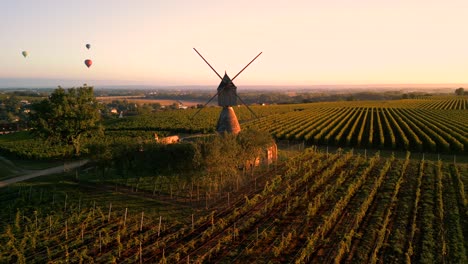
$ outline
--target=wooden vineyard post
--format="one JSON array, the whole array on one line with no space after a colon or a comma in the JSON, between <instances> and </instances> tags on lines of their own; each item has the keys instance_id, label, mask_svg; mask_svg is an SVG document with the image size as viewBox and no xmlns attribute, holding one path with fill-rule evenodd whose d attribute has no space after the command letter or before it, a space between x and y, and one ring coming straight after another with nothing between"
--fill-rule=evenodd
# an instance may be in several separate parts
<instances>
[{"instance_id":1,"label":"wooden vineyard post","mask_svg":"<svg viewBox=\"0 0 468 264\"><path fill-rule=\"evenodd\" d=\"M64 212L66 212L67 204L67 199L68 195L66 193L65 197L64 206Z\"/></svg>"},{"instance_id":2,"label":"wooden vineyard post","mask_svg":"<svg viewBox=\"0 0 468 264\"><path fill-rule=\"evenodd\" d=\"M143 226L144 215L144 211L143 210L141 215L140 230L141 233Z\"/></svg>"},{"instance_id":3,"label":"wooden vineyard post","mask_svg":"<svg viewBox=\"0 0 468 264\"><path fill-rule=\"evenodd\" d=\"M142 243L140 239L139 246L139 256L140 264L144 263L143 262L142 257Z\"/></svg>"},{"instance_id":4,"label":"wooden vineyard post","mask_svg":"<svg viewBox=\"0 0 468 264\"><path fill-rule=\"evenodd\" d=\"M236 235L236 224L234 223L232 231L232 241L235 241Z\"/></svg>"},{"instance_id":5,"label":"wooden vineyard post","mask_svg":"<svg viewBox=\"0 0 468 264\"><path fill-rule=\"evenodd\" d=\"M93 200L93 208L92 213L92 217L94 217L95 210L96 204L95 200L94 202Z\"/></svg>"},{"instance_id":6,"label":"wooden vineyard post","mask_svg":"<svg viewBox=\"0 0 468 264\"><path fill-rule=\"evenodd\" d=\"M100 254L102 250L102 242L101 235L101 231L99 231L99 250Z\"/></svg>"},{"instance_id":7,"label":"wooden vineyard post","mask_svg":"<svg viewBox=\"0 0 468 264\"><path fill-rule=\"evenodd\" d=\"M192 221L192 232L194 229L194 215L193 213L191 217Z\"/></svg>"},{"instance_id":8,"label":"wooden vineyard post","mask_svg":"<svg viewBox=\"0 0 468 264\"><path fill-rule=\"evenodd\" d=\"M83 243L84 240L84 223L82 223L81 226L81 239Z\"/></svg>"},{"instance_id":9,"label":"wooden vineyard post","mask_svg":"<svg viewBox=\"0 0 468 264\"><path fill-rule=\"evenodd\" d=\"M65 232L66 240L68 240L68 223L67 225L68 220L65 220Z\"/></svg>"},{"instance_id":10,"label":"wooden vineyard post","mask_svg":"<svg viewBox=\"0 0 468 264\"><path fill-rule=\"evenodd\" d=\"M37 231L38 225L37 211L34 211L35 219L35 228Z\"/></svg>"},{"instance_id":11,"label":"wooden vineyard post","mask_svg":"<svg viewBox=\"0 0 468 264\"><path fill-rule=\"evenodd\" d=\"M108 218L108 222L110 222L111 212L112 207L112 203L110 201L109 207Z\"/></svg>"},{"instance_id":12,"label":"wooden vineyard post","mask_svg":"<svg viewBox=\"0 0 468 264\"><path fill-rule=\"evenodd\" d=\"M159 219L158 232L158 238L160 235L162 221L162 217L161 215Z\"/></svg>"},{"instance_id":13,"label":"wooden vineyard post","mask_svg":"<svg viewBox=\"0 0 468 264\"><path fill-rule=\"evenodd\" d=\"M123 225L126 226L127 214L128 208L125 208L124 223Z\"/></svg>"},{"instance_id":14,"label":"wooden vineyard post","mask_svg":"<svg viewBox=\"0 0 468 264\"><path fill-rule=\"evenodd\" d=\"M214 230L214 212L212 212L211 217L211 221L212 227Z\"/></svg>"}]
</instances>

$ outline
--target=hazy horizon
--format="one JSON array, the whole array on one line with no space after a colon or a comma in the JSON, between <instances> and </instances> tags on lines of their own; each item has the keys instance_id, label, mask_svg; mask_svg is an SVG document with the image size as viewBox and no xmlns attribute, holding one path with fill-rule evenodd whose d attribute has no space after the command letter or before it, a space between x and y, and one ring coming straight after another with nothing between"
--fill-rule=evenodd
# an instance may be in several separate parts
<instances>
[{"instance_id":1,"label":"hazy horizon","mask_svg":"<svg viewBox=\"0 0 468 264\"><path fill-rule=\"evenodd\" d=\"M78 80L68 80L40 79L26 79L4 78L0 78L0 89L53 89L59 86L64 88L77 87L84 85L93 86L97 89L142 89L146 90L155 89L170 89L193 90L204 90L215 89L219 84L216 80L211 84L198 84L176 85L139 84L134 82L106 81L92 81L88 83L84 83ZM330 83L305 85L289 84L244 84L238 87L238 91L241 92L244 90L272 90L285 88L292 89L296 88L304 90L315 89L331 89L329 90L338 89L365 89L378 88L387 90L396 89L404 89L439 90L455 89L459 87L468 87L468 84L452 83L437 83L433 84L429 83L381 83L359 84L342 84L338 83L334 84Z\"/></svg>"}]
</instances>

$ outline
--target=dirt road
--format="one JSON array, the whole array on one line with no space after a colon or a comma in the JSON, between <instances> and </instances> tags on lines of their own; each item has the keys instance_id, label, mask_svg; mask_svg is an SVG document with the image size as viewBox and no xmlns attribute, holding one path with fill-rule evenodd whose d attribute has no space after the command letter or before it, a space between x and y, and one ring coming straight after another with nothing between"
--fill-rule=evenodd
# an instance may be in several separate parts
<instances>
[{"instance_id":1,"label":"dirt road","mask_svg":"<svg viewBox=\"0 0 468 264\"><path fill-rule=\"evenodd\" d=\"M41 176L53 174L62 172L82 166L89 162L87 161L89 160L80 160L82 161L78 161L69 163L55 167L47 169L37 171L21 176L16 177L2 181L0 181L0 188L14 183L24 181L33 178Z\"/></svg>"}]
</instances>

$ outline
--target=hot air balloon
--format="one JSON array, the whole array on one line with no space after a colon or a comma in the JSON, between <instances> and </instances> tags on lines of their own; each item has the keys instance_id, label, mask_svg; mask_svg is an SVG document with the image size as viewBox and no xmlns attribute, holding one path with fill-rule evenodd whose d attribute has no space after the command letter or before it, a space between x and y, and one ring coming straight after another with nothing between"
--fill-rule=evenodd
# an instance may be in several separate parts
<instances>
[{"instance_id":1,"label":"hot air balloon","mask_svg":"<svg viewBox=\"0 0 468 264\"><path fill-rule=\"evenodd\" d=\"M88 59L87 58L84 62L87 67L89 68L92 64L92 60Z\"/></svg>"},{"instance_id":2,"label":"hot air balloon","mask_svg":"<svg viewBox=\"0 0 468 264\"><path fill-rule=\"evenodd\" d=\"M90 49L91 45L90 44L86 44L86 48L89 49Z\"/></svg>"},{"instance_id":3,"label":"hot air balloon","mask_svg":"<svg viewBox=\"0 0 468 264\"><path fill-rule=\"evenodd\" d=\"M26 51L22 51L22 55L26 58L28 56L28 52Z\"/></svg>"}]
</instances>

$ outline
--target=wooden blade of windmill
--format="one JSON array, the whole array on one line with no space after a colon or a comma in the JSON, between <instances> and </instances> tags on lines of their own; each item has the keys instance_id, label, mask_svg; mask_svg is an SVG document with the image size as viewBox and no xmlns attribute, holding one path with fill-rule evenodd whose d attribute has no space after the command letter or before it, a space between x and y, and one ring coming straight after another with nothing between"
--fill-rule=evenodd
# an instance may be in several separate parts
<instances>
[{"instance_id":1,"label":"wooden blade of windmill","mask_svg":"<svg viewBox=\"0 0 468 264\"><path fill-rule=\"evenodd\" d=\"M237 99L238 98L242 103L243 104L247 107L247 108L253 115L254 117L258 119L258 117L252 109L243 101L239 95L238 96L236 92Z\"/></svg>"},{"instance_id":2,"label":"wooden blade of windmill","mask_svg":"<svg viewBox=\"0 0 468 264\"><path fill-rule=\"evenodd\" d=\"M195 48L193 48L195 51L205 62L216 74L221 80L222 78L216 71L208 62Z\"/></svg>"},{"instance_id":3,"label":"wooden blade of windmill","mask_svg":"<svg viewBox=\"0 0 468 264\"><path fill-rule=\"evenodd\" d=\"M190 119L192 120L200 111L206 107L206 105L210 103L222 90L219 91L212 97L195 113Z\"/></svg>"},{"instance_id":4,"label":"wooden blade of windmill","mask_svg":"<svg viewBox=\"0 0 468 264\"><path fill-rule=\"evenodd\" d=\"M257 56L248 63L239 73L234 76L231 80L234 81L234 79L244 71L249 65L259 57L262 53L261 51Z\"/></svg>"}]
</instances>

